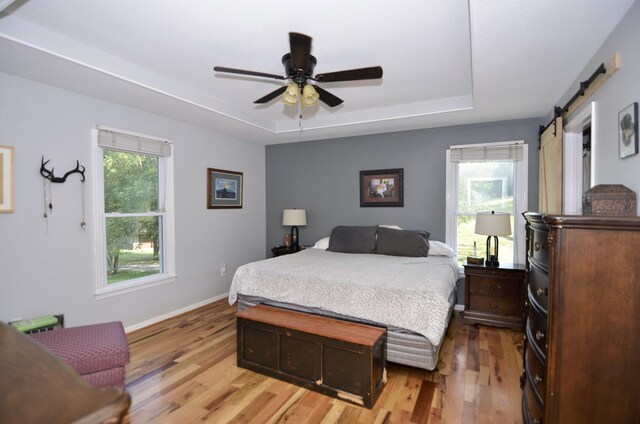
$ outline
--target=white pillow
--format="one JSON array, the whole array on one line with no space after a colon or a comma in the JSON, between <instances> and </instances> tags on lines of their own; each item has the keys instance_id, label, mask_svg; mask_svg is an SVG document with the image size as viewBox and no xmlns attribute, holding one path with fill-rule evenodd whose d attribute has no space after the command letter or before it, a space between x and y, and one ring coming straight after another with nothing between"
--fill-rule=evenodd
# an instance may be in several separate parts
<instances>
[{"instance_id":1,"label":"white pillow","mask_svg":"<svg viewBox=\"0 0 640 424\"><path fill-rule=\"evenodd\" d=\"M440 256L455 257L456 255L455 251L449 246L442 242L433 240L429 240L430 247L428 253L429 256Z\"/></svg>"},{"instance_id":2,"label":"white pillow","mask_svg":"<svg viewBox=\"0 0 640 424\"><path fill-rule=\"evenodd\" d=\"M321 249L326 250L329 246L329 241L330 237L326 237L319 240L314 244L313 248Z\"/></svg>"},{"instance_id":3,"label":"white pillow","mask_svg":"<svg viewBox=\"0 0 640 424\"><path fill-rule=\"evenodd\" d=\"M399 226L395 225L379 225L379 227L383 227L392 229L401 230L403 229Z\"/></svg>"}]
</instances>

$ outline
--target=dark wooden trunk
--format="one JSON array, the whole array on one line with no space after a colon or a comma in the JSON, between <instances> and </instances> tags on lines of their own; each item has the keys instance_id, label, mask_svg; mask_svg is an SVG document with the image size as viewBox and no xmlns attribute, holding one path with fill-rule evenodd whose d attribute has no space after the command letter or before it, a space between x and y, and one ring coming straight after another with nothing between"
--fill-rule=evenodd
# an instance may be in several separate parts
<instances>
[{"instance_id":1,"label":"dark wooden trunk","mask_svg":"<svg viewBox=\"0 0 640 424\"><path fill-rule=\"evenodd\" d=\"M237 365L242 367L337 398L370 408L374 405L386 382L386 329L261 305L237 313Z\"/></svg>"}]
</instances>

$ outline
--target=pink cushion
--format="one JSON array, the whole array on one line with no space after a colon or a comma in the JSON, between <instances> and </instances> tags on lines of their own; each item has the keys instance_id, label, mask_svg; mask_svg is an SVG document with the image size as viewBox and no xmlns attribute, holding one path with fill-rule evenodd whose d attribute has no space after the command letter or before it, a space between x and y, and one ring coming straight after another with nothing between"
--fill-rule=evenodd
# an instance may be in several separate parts
<instances>
[{"instance_id":1,"label":"pink cushion","mask_svg":"<svg viewBox=\"0 0 640 424\"><path fill-rule=\"evenodd\" d=\"M119 367L100 371L94 373L86 374L81 376L87 383L93 387L117 387L124 388L125 376L125 367Z\"/></svg>"},{"instance_id":2,"label":"pink cushion","mask_svg":"<svg viewBox=\"0 0 640 424\"><path fill-rule=\"evenodd\" d=\"M129 360L129 350L126 336L121 321L65 328L31 334L31 336L82 375L124 366Z\"/></svg>"}]
</instances>

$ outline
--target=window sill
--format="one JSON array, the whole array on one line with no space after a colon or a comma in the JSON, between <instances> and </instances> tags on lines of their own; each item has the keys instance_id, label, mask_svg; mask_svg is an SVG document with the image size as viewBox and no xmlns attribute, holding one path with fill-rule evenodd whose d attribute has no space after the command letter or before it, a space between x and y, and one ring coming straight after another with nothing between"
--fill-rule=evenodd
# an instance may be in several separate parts
<instances>
[{"instance_id":1,"label":"window sill","mask_svg":"<svg viewBox=\"0 0 640 424\"><path fill-rule=\"evenodd\" d=\"M174 274L164 274L152 277L144 281L120 284L115 284L115 287L107 287L96 291L95 296L97 300L99 300L128 293L170 283L176 280L177 276Z\"/></svg>"}]
</instances>

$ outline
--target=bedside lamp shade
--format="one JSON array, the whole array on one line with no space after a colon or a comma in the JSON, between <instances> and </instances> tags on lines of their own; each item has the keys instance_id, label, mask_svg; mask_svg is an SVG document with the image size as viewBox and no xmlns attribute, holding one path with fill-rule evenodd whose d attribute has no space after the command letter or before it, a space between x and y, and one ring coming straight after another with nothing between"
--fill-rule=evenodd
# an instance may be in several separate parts
<instances>
[{"instance_id":1,"label":"bedside lamp shade","mask_svg":"<svg viewBox=\"0 0 640 424\"><path fill-rule=\"evenodd\" d=\"M305 226L307 222L306 221L306 211L303 209L285 209L283 213L283 218L282 225L289 226Z\"/></svg>"},{"instance_id":2,"label":"bedside lamp shade","mask_svg":"<svg viewBox=\"0 0 640 424\"><path fill-rule=\"evenodd\" d=\"M291 236L293 243L293 248L295 251L299 250L298 233L298 226L304 226L307 224L306 217L306 211L303 209L285 209L283 212L283 216L282 225L287 226L291 226Z\"/></svg>"},{"instance_id":3,"label":"bedside lamp shade","mask_svg":"<svg viewBox=\"0 0 640 424\"><path fill-rule=\"evenodd\" d=\"M490 211L492 212L479 212L476 216L475 234L487 235L487 249L485 262L486 266L499 266L498 255L498 240L497 236L505 236L511 234L511 222L509 213Z\"/></svg>"}]
</instances>

